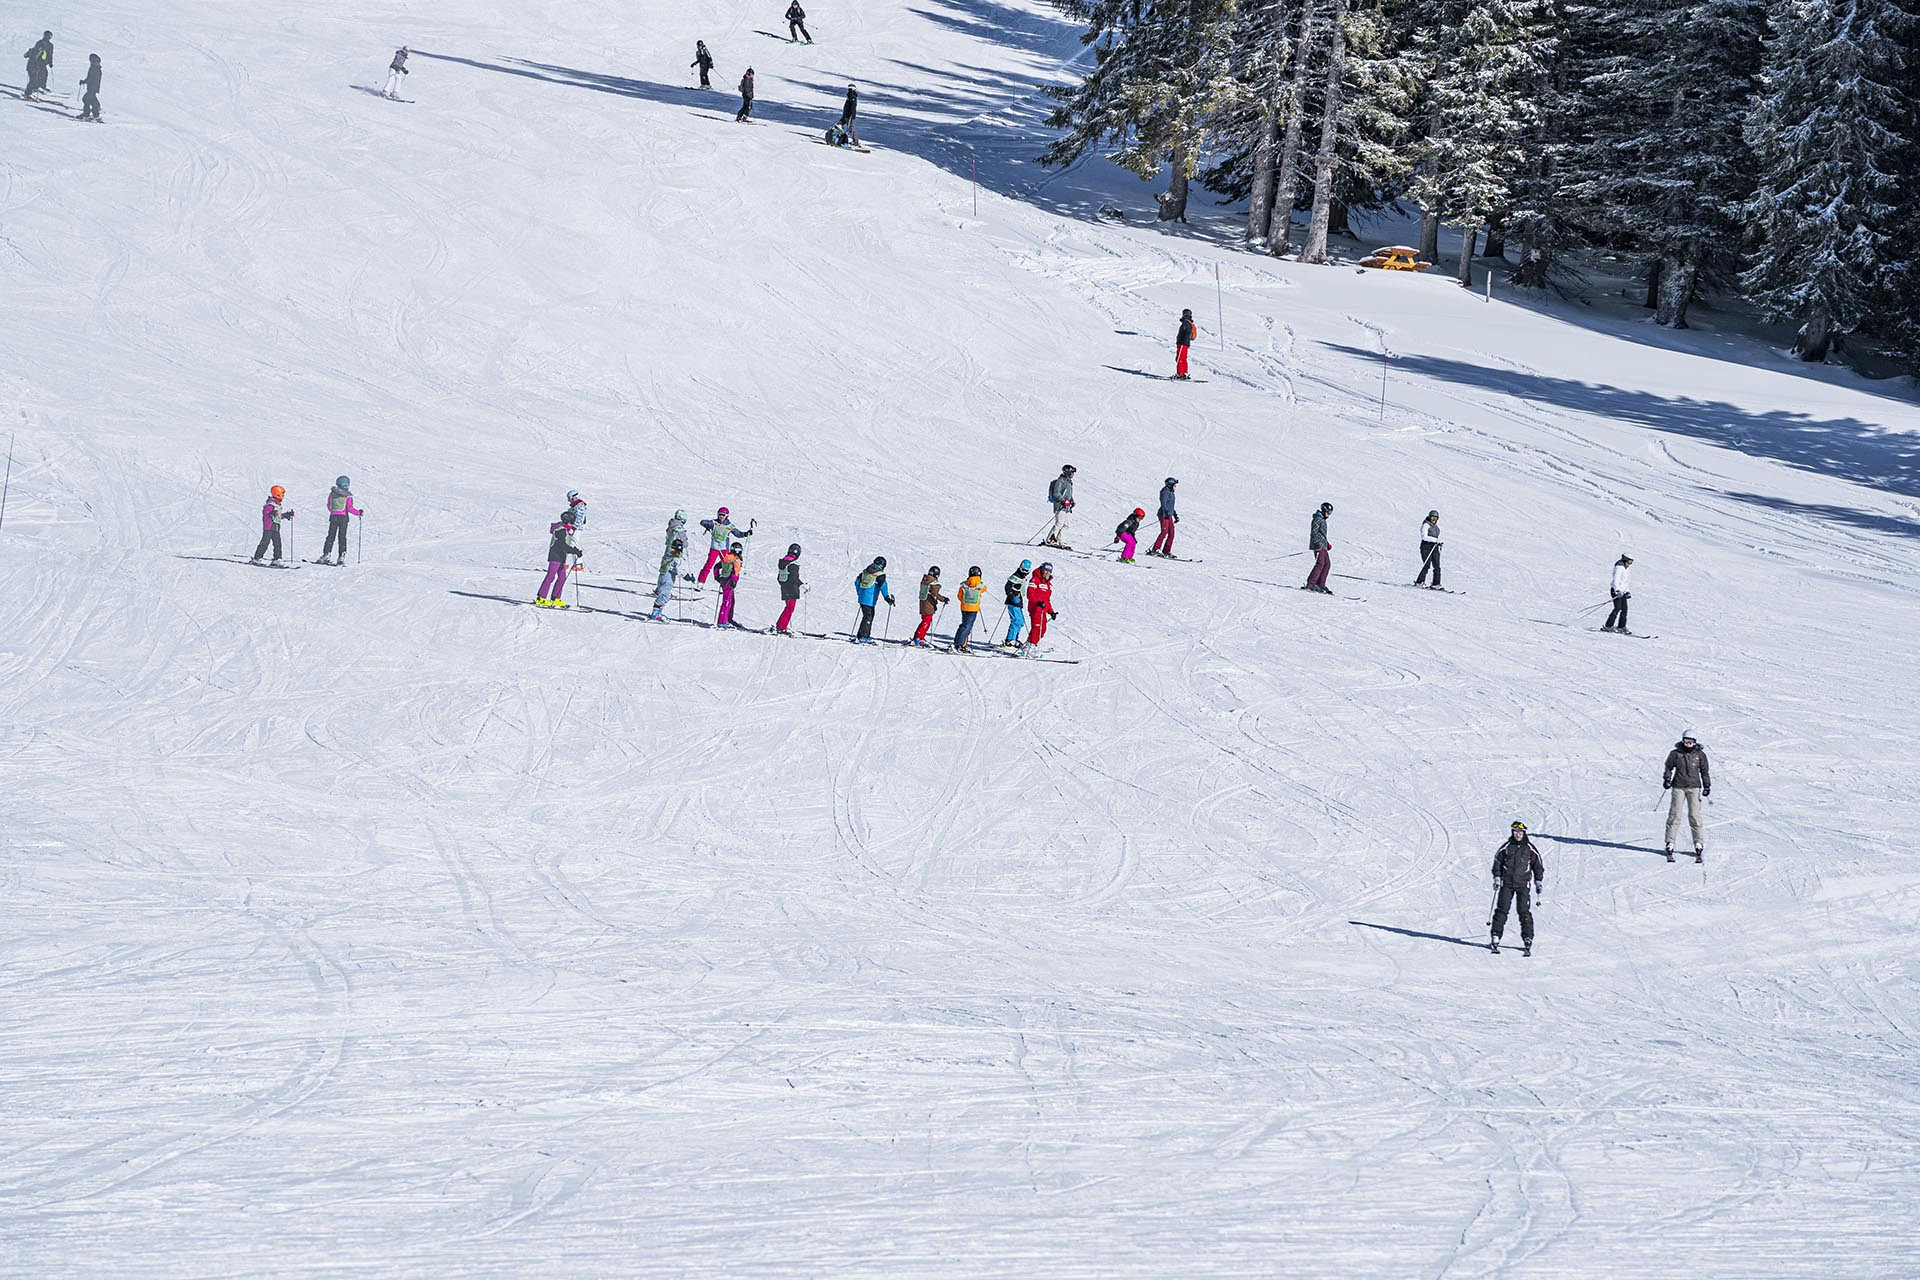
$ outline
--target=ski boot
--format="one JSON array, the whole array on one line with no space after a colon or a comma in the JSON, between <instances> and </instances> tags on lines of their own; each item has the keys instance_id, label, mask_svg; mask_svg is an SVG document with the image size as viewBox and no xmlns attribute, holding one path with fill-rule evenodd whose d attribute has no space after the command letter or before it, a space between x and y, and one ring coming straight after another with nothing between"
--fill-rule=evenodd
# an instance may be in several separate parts
<instances>
[{"instance_id":1,"label":"ski boot","mask_svg":"<svg viewBox=\"0 0 1920 1280\"><path fill-rule=\"evenodd\" d=\"M1668 863L1675 863L1675 851L1669 846L1665 851L1665 856Z\"/></svg>"},{"instance_id":2,"label":"ski boot","mask_svg":"<svg viewBox=\"0 0 1920 1280\"><path fill-rule=\"evenodd\" d=\"M1704 847L1699 847L1694 851L1694 856L1696 864L1703 864L1704 858Z\"/></svg>"},{"instance_id":3,"label":"ski boot","mask_svg":"<svg viewBox=\"0 0 1920 1280\"><path fill-rule=\"evenodd\" d=\"M535 599L534 603L536 607L550 607L551 603L550 599L542 596Z\"/></svg>"},{"instance_id":4,"label":"ski boot","mask_svg":"<svg viewBox=\"0 0 1920 1280\"><path fill-rule=\"evenodd\" d=\"M1532 938L1525 938L1523 941L1523 957L1530 957L1533 943Z\"/></svg>"},{"instance_id":5,"label":"ski boot","mask_svg":"<svg viewBox=\"0 0 1920 1280\"><path fill-rule=\"evenodd\" d=\"M557 597L549 600L549 607L560 609L565 609L571 606L562 598Z\"/></svg>"},{"instance_id":6,"label":"ski boot","mask_svg":"<svg viewBox=\"0 0 1920 1280\"><path fill-rule=\"evenodd\" d=\"M664 621L664 611L657 608L649 612L647 620L655 622Z\"/></svg>"},{"instance_id":7,"label":"ski boot","mask_svg":"<svg viewBox=\"0 0 1920 1280\"><path fill-rule=\"evenodd\" d=\"M1500 939L1499 935L1493 935L1490 939L1489 948L1491 953L1497 955L1500 953Z\"/></svg>"}]
</instances>

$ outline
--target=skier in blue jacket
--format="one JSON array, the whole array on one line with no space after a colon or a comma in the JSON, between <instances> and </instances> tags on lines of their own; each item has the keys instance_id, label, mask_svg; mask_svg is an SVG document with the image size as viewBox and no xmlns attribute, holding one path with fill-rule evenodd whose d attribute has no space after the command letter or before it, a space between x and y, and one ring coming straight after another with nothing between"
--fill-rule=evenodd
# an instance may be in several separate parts
<instances>
[{"instance_id":1,"label":"skier in blue jacket","mask_svg":"<svg viewBox=\"0 0 1920 1280\"><path fill-rule=\"evenodd\" d=\"M877 557L856 578L855 584L860 616L854 643L876 644L870 634L878 601L882 599L891 607L895 603L888 587L885 570L886 562L885 557Z\"/></svg>"},{"instance_id":2,"label":"skier in blue jacket","mask_svg":"<svg viewBox=\"0 0 1920 1280\"><path fill-rule=\"evenodd\" d=\"M1025 593L1033 563L1029 560L1023 560L1007 581L1004 588L1004 602L1008 617L1008 631L1001 645L1010 646L1017 644L1026 624Z\"/></svg>"}]
</instances>

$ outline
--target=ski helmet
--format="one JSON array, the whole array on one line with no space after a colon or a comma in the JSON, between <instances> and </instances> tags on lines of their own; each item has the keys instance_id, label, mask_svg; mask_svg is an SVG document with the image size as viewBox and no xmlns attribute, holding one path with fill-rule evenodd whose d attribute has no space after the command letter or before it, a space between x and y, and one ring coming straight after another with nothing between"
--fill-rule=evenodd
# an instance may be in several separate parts
<instances>
[{"instance_id":1,"label":"ski helmet","mask_svg":"<svg viewBox=\"0 0 1920 1280\"><path fill-rule=\"evenodd\" d=\"M789 557L798 557L801 553L801 544L795 542L790 545L787 553Z\"/></svg>"},{"instance_id":2,"label":"ski helmet","mask_svg":"<svg viewBox=\"0 0 1920 1280\"><path fill-rule=\"evenodd\" d=\"M1511 825L1511 830L1523 833L1527 832L1527 826L1523 821L1515 820Z\"/></svg>"},{"instance_id":3,"label":"ski helmet","mask_svg":"<svg viewBox=\"0 0 1920 1280\"><path fill-rule=\"evenodd\" d=\"M1178 482L1177 478L1170 476L1166 478L1165 483L1168 486L1177 486Z\"/></svg>"},{"instance_id":4,"label":"ski helmet","mask_svg":"<svg viewBox=\"0 0 1920 1280\"><path fill-rule=\"evenodd\" d=\"M934 578L939 578L941 574L939 566L935 565L930 567L927 572L927 576Z\"/></svg>"},{"instance_id":5,"label":"ski helmet","mask_svg":"<svg viewBox=\"0 0 1920 1280\"><path fill-rule=\"evenodd\" d=\"M336 478L336 485L343 489L350 489L350 478L344 474Z\"/></svg>"},{"instance_id":6,"label":"ski helmet","mask_svg":"<svg viewBox=\"0 0 1920 1280\"><path fill-rule=\"evenodd\" d=\"M1193 314L1190 308L1187 308L1182 310L1182 318L1184 319L1191 320Z\"/></svg>"},{"instance_id":7,"label":"ski helmet","mask_svg":"<svg viewBox=\"0 0 1920 1280\"><path fill-rule=\"evenodd\" d=\"M1038 568L1037 572L1043 572L1051 575L1054 566L1049 562L1044 562Z\"/></svg>"},{"instance_id":8,"label":"ski helmet","mask_svg":"<svg viewBox=\"0 0 1920 1280\"><path fill-rule=\"evenodd\" d=\"M1334 510L1333 505L1329 502L1323 502L1319 508L1322 513L1327 514L1331 514Z\"/></svg>"},{"instance_id":9,"label":"ski helmet","mask_svg":"<svg viewBox=\"0 0 1920 1280\"><path fill-rule=\"evenodd\" d=\"M689 518L688 513L685 509L678 509L674 514L674 519L683 523Z\"/></svg>"},{"instance_id":10,"label":"ski helmet","mask_svg":"<svg viewBox=\"0 0 1920 1280\"><path fill-rule=\"evenodd\" d=\"M1697 742L1697 738L1692 730L1688 729L1681 734L1680 741L1685 742Z\"/></svg>"},{"instance_id":11,"label":"ski helmet","mask_svg":"<svg viewBox=\"0 0 1920 1280\"><path fill-rule=\"evenodd\" d=\"M1623 553L1620 557L1618 563L1630 565L1634 562L1631 556Z\"/></svg>"},{"instance_id":12,"label":"ski helmet","mask_svg":"<svg viewBox=\"0 0 1920 1280\"><path fill-rule=\"evenodd\" d=\"M982 573L981 567L977 565L973 565L969 567L968 574L969 577L979 577Z\"/></svg>"},{"instance_id":13,"label":"ski helmet","mask_svg":"<svg viewBox=\"0 0 1920 1280\"><path fill-rule=\"evenodd\" d=\"M886 567L886 560L884 556L876 556L872 563L872 567L882 569Z\"/></svg>"},{"instance_id":14,"label":"ski helmet","mask_svg":"<svg viewBox=\"0 0 1920 1280\"><path fill-rule=\"evenodd\" d=\"M270 487L270 495L276 500L284 498L286 490L282 485L276 484Z\"/></svg>"},{"instance_id":15,"label":"ski helmet","mask_svg":"<svg viewBox=\"0 0 1920 1280\"><path fill-rule=\"evenodd\" d=\"M1140 517L1144 517L1145 513L1143 508L1136 507L1132 513L1135 516Z\"/></svg>"},{"instance_id":16,"label":"ski helmet","mask_svg":"<svg viewBox=\"0 0 1920 1280\"><path fill-rule=\"evenodd\" d=\"M1437 520L1440 513L1436 510L1430 510L1427 518L1430 520Z\"/></svg>"},{"instance_id":17,"label":"ski helmet","mask_svg":"<svg viewBox=\"0 0 1920 1280\"><path fill-rule=\"evenodd\" d=\"M1077 468L1070 464L1062 466L1062 474L1067 475L1072 475L1076 473Z\"/></svg>"},{"instance_id":18,"label":"ski helmet","mask_svg":"<svg viewBox=\"0 0 1920 1280\"><path fill-rule=\"evenodd\" d=\"M722 506L717 509L717 518L724 518L728 517L730 513L729 508Z\"/></svg>"},{"instance_id":19,"label":"ski helmet","mask_svg":"<svg viewBox=\"0 0 1920 1280\"><path fill-rule=\"evenodd\" d=\"M566 495L566 499L570 504L583 503L585 502L577 490L569 490Z\"/></svg>"},{"instance_id":20,"label":"ski helmet","mask_svg":"<svg viewBox=\"0 0 1920 1280\"><path fill-rule=\"evenodd\" d=\"M677 537L672 540L670 545L670 549L676 552L684 550L686 545L683 539Z\"/></svg>"},{"instance_id":21,"label":"ski helmet","mask_svg":"<svg viewBox=\"0 0 1920 1280\"><path fill-rule=\"evenodd\" d=\"M1023 559L1016 572L1023 574L1030 572L1033 566L1031 560Z\"/></svg>"}]
</instances>

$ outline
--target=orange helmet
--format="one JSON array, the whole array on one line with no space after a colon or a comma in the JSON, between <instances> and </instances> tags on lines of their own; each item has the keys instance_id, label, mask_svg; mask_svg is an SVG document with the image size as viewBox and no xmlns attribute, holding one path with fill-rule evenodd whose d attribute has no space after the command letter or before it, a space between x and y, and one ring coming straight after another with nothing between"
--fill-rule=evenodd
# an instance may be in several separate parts
<instances>
[{"instance_id":1,"label":"orange helmet","mask_svg":"<svg viewBox=\"0 0 1920 1280\"><path fill-rule=\"evenodd\" d=\"M276 484L270 487L270 493L271 497L277 500L285 498L285 491L284 486Z\"/></svg>"}]
</instances>

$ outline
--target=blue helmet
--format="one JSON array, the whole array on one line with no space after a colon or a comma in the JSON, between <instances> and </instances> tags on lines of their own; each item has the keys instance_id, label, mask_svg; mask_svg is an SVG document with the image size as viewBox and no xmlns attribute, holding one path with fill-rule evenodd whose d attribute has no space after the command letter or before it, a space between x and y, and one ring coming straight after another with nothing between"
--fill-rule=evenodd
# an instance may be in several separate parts
<instances>
[{"instance_id":1,"label":"blue helmet","mask_svg":"<svg viewBox=\"0 0 1920 1280\"><path fill-rule=\"evenodd\" d=\"M1032 567L1032 561L1024 559L1019 566L1019 572L1025 573L1031 571Z\"/></svg>"},{"instance_id":2,"label":"blue helmet","mask_svg":"<svg viewBox=\"0 0 1920 1280\"><path fill-rule=\"evenodd\" d=\"M570 503L576 503L582 501L580 494L577 490L569 490L566 496L566 500Z\"/></svg>"},{"instance_id":3,"label":"blue helmet","mask_svg":"<svg viewBox=\"0 0 1920 1280\"><path fill-rule=\"evenodd\" d=\"M350 489L350 478L344 474L336 478L336 484L339 488L346 489Z\"/></svg>"}]
</instances>

